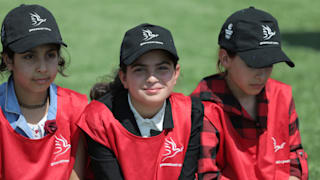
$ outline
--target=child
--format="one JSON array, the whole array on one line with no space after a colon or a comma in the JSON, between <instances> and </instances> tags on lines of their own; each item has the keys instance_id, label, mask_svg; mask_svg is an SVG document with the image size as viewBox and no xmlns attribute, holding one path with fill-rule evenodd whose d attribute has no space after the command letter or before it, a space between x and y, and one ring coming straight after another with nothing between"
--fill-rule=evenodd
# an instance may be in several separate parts
<instances>
[{"instance_id":1,"label":"child","mask_svg":"<svg viewBox=\"0 0 320 180\"><path fill-rule=\"evenodd\" d=\"M8 13L3 22L1 30L1 39L3 50L1 54L1 63L0 68L1 72L9 71L10 75L7 82L3 83L0 87L0 104L1 108L0 121L0 179L57 179L62 180L69 179L75 161L80 131L75 124L88 102L86 96L65 88L57 86L53 83L58 72L64 76L65 61L60 55L61 46L67 46L62 40L57 24L53 16L48 10L41 6L37 5L21 5ZM81 172L76 165L72 175L80 175Z\"/></svg>"},{"instance_id":2,"label":"child","mask_svg":"<svg viewBox=\"0 0 320 180\"><path fill-rule=\"evenodd\" d=\"M203 108L201 102L181 94L172 92L180 72L180 67L178 63L178 57L171 34L168 30L162 27L150 24L141 24L127 31L122 42L120 57L120 70L112 83L99 83L92 89L91 96L97 99L92 101L85 110L79 124L82 130L87 134L88 144L88 151L91 158L91 166L97 179L124 179L128 180L145 179L194 179L199 155L200 139L200 133L203 117Z\"/></svg>"},{"instance_id":3,"label":"child","mask_svg":"<svg viewBox=\"0 0 320 180\"><path fill-rule=\"evenodd\" d=\"M285 62L292 68L294 64L281 49L280 34L276 19L266 12L251 7L236 12L229 17L222 27L219 37L219 46L220 44L218 67L223 67L226 71L207 77L202 80L191 95L202 98L205 108L205 113L210 121L204 121L203 130L201 134L202 154L199 163L199 175L205 179L290 179L307 179L308 173L306 155L301 145L301 140L298 128L298 118L293 101L291 87L285 84L270 78L274 63Z\"/></svg>"}]
</instances>

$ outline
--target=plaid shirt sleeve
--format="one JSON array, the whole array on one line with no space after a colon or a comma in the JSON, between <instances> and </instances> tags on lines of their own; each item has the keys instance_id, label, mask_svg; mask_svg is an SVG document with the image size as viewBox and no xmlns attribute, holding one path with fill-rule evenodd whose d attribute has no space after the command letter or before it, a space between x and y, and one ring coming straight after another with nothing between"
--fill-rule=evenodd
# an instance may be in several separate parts
<instances>
[{"instance_id":1,"label":"plaid shirt sleeve","mask_svg":"<svg viewBox=\"0 0 320 180\"><path fill-rule=\"evenodd\" d=\"M290 104L289 113L290 117L289 128L289 133L290 153L290 175L298 177L300 179L308 179L308 178L307 156L303 149L301 143L301 139L299 129L299 120L295 109L295 105L293 99L292 99Z\"/></svg>"},{"instance_id":2,"label":"plaid shirt sleeve","mask_svg":"<svg viewBox=\"0 0 320 180\"><path fill-rule=\"evenodd\" d=\"M216 162L216 158L219 147L220 139L220 134L217 129L213 124L212 122L213 118L220 118L221 116L219 113L219 111L215 111L215 108L213 108L206 106L204 101L205 109L205 114L203 122L203 128L201 134L201 141L200 156L198 164L198 173L199 179L207 180L211 180L220 179L220 170ZM214 104L212 103L208 103L212 105ZM221 153L224 151L220 151Z\"/></svg>"}]
</instances>

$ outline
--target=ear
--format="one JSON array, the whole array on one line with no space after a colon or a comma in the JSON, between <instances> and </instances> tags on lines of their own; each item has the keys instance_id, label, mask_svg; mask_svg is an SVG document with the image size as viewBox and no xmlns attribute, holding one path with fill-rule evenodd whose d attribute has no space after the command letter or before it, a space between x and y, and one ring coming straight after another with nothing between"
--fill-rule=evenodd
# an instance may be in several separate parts
<instances>
[{"instance_id":1,"label":"ear","mask_svg":"<svg viewBox=\"0 0 320 180\"><path fill-rule=\"evenodd\" d=\"M125 73L121 70L119 70L118 75L120 79L122 84L123 84L124 88L128 89L127 81L126 77L126 73Z\"/></svg>"},{"instance_id":2,"label":"ear","mask_svg":"<svg viewBox=\"0 0 320 180\"><path fill-rule=\"evenodd\" d=\"M177 81L180 74L180 64L177 64L175 68L174 81L175 81L174 83L175 85Z\"/></svg>"},{"instance_id":3,"label":"ear","mask_svg":"<svg viewBox=\"0 0 320 180\"><path fill-rule=\"evenodd\" d=\"M229 67L232 59L230 58L226 50L221 48L220 50L219 48L219 60L222 66L226 69Z\"/></svg>"},{"instance_id":4,"label":"ear","mask_svg":"<svg viewBox=\"0 0 320 180\"><path fill-rule=\"evenodd\" d=\"M6 65L9 71L12 71L13 67L13 60L9 58L9 57L5 52L2 56L2 59Z\"/></svg>"}]
</instances>

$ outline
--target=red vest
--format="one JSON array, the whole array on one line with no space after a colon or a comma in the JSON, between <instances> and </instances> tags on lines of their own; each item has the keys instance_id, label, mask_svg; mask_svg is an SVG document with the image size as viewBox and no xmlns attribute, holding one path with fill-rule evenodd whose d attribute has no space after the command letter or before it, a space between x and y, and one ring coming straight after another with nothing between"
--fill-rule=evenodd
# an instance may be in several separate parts
<instances>
[{"instance_id":1,"label":"red vest","mask_svg":"<svg viewBox=\"0 0 320 180\"><path fill-rule=\"evenodd\" d=\"M0 114L0 179L11 180L53 180L64 180L69 179L72 168L73 168L79 135L79 130L75 124L88 102L87 97L71 90L58 87L57 92L57 112L56 117L57 129L55 133L46 135L44 138L36 140L27 138L19 134L12 128L1 110Z\"/></svg>"},{"instance_id":2,"label":"red vest","mask_svg":"<svg viewBox=\"0 0 320 180\"><path fill-rule=\"evenodd\" d=\"M178 179L183 165L185 155L188 145L191 129L191 99L183 95L174 93L170 96L170 100L172 107L172 111L174 126L174 128L169 130L165 130L160 134L156 136L145 138L139 136L135 136L124 128L119 121L114 118L111 111L103 104L97 101L92 101L86 109L80 121L79 125L91 138L109 148L114 152L121 167L122 172L126 180L134 180L171 179Z\"/></svg>"},{"instance_id":3,"label":"red vest","mask_svg":"<svg viewBox=\"0 0 320 180\"><path fill-rule=\"evenodd\" d=\"M258 139L245 139L241 137L234 128L227 114L220 108L215 108L216 112L214 113L210 112L212 108L209 103L205 103L205 114L209 116L208 118L218 130L220 134L220 144L216 159L218 165L221 170L222 180L226 179L251 180L272 179L276 180L283 179L288 179L290 174L290 162L289 123L289 109L292 96L290 87L274 80L270 79L266 86L266 94L269 101L268 108L267 130L262 133Z\"/></svg>"}]
</instances>

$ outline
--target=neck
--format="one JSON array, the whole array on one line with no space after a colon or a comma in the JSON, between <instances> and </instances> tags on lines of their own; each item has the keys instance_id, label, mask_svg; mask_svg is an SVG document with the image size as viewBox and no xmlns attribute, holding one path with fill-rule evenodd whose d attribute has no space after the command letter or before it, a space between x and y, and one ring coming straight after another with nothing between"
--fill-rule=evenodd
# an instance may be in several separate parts
<instances>
[{"instance_id":1,"label":"neck","mask_svg":"<svg viewBox=\"0 0 320 180\"><path fill-rule=\"evenodd\" d=\"M226 76L226 80L227 84L233 95L238 101L241 105L248 113L254 120L256 117L257 110L256 95L251 95L247 94L240 89L235 83Z\"/></svg>"},{"instance_id":2,"label":"neck","mask_svg":"<svg viewBox=\"0 0 320 180\"><path fill-rule=\"evenodd\" d=\"M153 105L155 104L149 105L143 105L134 101L133 102L131 98L131 102L136 111L140 114L141 117L150 119L151 118L155 116L161 109L163 105L163 103L158 105Z\"/></svg>"},{"instance_id":3,"label":"neck","mask_svg":"<svg viewBox=\"0 0 320 180\"><path fill-rule=\"evenodd\" d=\"M19 101L19 105L24 108L29 109L38 109L43 107L47 104L48 98L45 98L44 102L41 104L25 104Z\"/></svg>"},{"instance_id":4,"label":"neck","mask_svg":"<svg viewBox=\"0 0 320 180\"><path fill-rule=\"evenodd\" d=\"M19 88L15 88L15 91L18 102L22 108L23 107L29 109L34 109L43 107L47 103L48 97L48 91L32 93L28 93L28 92L21 90L20 92Z\"/></svg>"}]
</instances>

